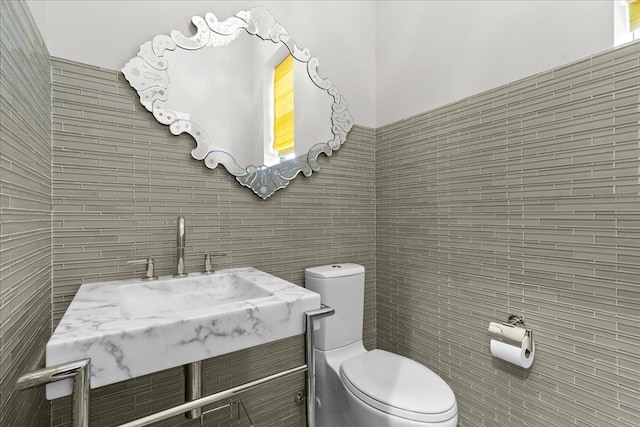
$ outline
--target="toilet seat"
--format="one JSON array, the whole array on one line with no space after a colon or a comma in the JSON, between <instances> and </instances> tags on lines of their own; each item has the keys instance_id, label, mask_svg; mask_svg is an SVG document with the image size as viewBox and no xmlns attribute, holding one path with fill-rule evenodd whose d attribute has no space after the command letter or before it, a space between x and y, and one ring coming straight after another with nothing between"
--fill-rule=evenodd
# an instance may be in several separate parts
<instances>
[{"instance_id":1,"label":"toilet seat","mask_svg":"<svg viewBox=\"0 0 640 427\"><path fill-rule=\"evenodd\" d=\"M436 423L452 419L457 413L457 406L454 393L443 379L425 366L407 358L381 350L373 350L344 361L340 367L340 375L346 388L359 399L370 406L386 413L416 421Z\"/></svg>"}]
</instances>

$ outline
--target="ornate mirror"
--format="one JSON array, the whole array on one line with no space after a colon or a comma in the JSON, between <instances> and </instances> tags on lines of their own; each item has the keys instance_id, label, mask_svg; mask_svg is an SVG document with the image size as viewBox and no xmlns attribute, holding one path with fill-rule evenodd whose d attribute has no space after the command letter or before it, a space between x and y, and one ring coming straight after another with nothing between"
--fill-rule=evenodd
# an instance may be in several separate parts
<instances>
[{"instance_id":1,"label":"ornate mirror","mask_svg":"<svg viewBox=\"0 0 640 427\"><path fill-rule=\"evenodd\" d=\"M311 55L309 49L300 49L265 7L258 7L221 21L212 13L191 18L197 30L195 35L188 37L177 31L157 36L140 46L140 51L121 70L139 96L141 103L161 123L169 126L172 134L189 133L197 143L190 155L212 169L221 164L243 184L264 200L283 187L301 172L306 176L319 169L317 158L321 152L328 156L344 143L353 121L339 90L317 72L319 61Z\"/></svg>"}]
</instances>

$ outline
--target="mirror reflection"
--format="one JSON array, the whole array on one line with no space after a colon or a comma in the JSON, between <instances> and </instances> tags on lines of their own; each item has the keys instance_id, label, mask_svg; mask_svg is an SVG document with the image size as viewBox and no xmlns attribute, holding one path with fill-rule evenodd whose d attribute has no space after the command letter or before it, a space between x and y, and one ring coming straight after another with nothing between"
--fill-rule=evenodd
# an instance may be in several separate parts
<instances>
[{"instance_id":1,"label":"mirror reflection","mask_svg":"<svg viewBox=\"0 0 640 427\"><path fill-rule=\"evenodd\" d=\"M263 6L220 21L212 13L191 19L198 33L188 37L176 31L168 35L160 35L141 45L139 54L130 60L122 70L129 83L138 91L141 102L159 122L169 126L173 134L189 133L197 143L191 155L212 169L222 164L241 184L250 188L264 200L302 172L306 176L319 169L316 159L320 152L329 155L340 147L352 125L352 118L338 89L316 73L319 63L308 50L298 48L286 31Z\"/></svg>"},{"instance_id":2,"label":"mirror reflection","mask_svg":"<svg viewBox=\"0 0 640 427\"><path fill-rule=\"evenodd\" d=\"M305 64L294 59L285 45L263 40L244 32L235 39L232 44L214 49L202 49L194 51L179 49L167 52L169 85L167 89L168 99L164 104L167 110L184 113L184 118L200 125L206 132L212 145L218 149L230 152L240 166L261 165L270 166L307 153L312 145L331 139L331 106L333 101L329 94L315 85L308 75Z\"/></svg>"}]
</instances>

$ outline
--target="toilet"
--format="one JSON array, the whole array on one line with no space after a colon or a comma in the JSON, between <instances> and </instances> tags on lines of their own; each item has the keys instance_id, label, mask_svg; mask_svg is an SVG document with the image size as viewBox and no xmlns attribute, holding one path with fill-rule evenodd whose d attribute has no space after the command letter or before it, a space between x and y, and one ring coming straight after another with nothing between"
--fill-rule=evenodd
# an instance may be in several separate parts
<instances>
[{"instance_id":1,"label":"toilet","mask_svg":"<svg viewBox=\"0 0 640 427\"><path fill-rule=\"evenodd\" d=\"M319 321L321 327L314 332L316 364L316 419L318 427L457 427L458 411L455 395L448 384L426 366L399 355L381 350L366 351L362 342L364 299L364 267L356 264L345 263L309 268L305 270L305 287L320 294L322 303L335 309L335 315Z\"/></svg>"}]
</instances>

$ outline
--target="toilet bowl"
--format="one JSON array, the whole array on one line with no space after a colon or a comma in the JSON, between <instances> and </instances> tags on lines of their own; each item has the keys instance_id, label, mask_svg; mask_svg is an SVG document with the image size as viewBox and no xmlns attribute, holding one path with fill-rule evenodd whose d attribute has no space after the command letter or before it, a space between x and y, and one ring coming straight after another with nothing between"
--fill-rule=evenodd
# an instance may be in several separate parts
<instances>
[{"instance_id":1,"label":"toilet bowl","mask_svg":"<svg viewBox=\"0 0 640 427\"><path fill-rule=\"evenodd\" d=\"M364 295L364 267L356 264L335 264L305 269L305 284L307 288L320 294L323 303L335 309L333 316L320 320L320 328L314 333L316 364L316 419L318 427L457 427L458 409L454 393L445 381L427 367L408 358L382 350L366 351L362 342Z\"/></svg>"}]
</instances>

